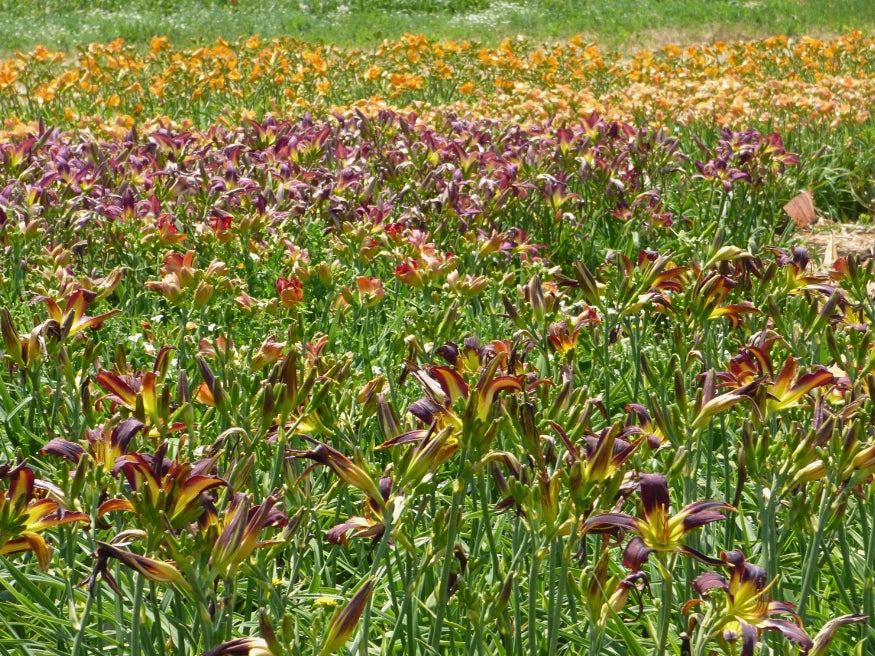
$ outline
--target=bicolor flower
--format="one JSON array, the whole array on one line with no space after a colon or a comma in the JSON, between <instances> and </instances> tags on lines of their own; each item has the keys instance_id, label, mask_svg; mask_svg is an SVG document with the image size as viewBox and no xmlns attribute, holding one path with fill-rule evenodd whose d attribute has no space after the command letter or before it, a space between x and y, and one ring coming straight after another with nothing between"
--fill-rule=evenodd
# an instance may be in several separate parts
<instances>
[{"instance_id":1,"label":"bicolor flower","mask_svg":"<svg viewBox=\"0 0 875 656\"><path fill-rule=\"evenodd\" d=\"M767 582L766 570L747 562L740 551L721 552L721 561L731 569L729 579L713 571L703 573L691 583L694 590L720 609L717 625L712 629L714 639L727 643L734 643L741 639L742 643L741 656L751 656L763 630L780 631L786 638L798 644L805 654L815 645L803 630L791 604L769 599L768 591L772 584ZM684 612L705 600L695 599L685 603ZM790 615L793 620L773 619L773 615Z\"/></svg>"},{"instance_id":2,"label":"bicolor flower","mask_svg":"<svg viewBox=\"0 0 875 656\"><path fill-rule=\"evenodd\" d=\"M664 476L660 474L640 474L640 491L644 517L635 517L621 513L609 513L593 516L584 523L583 532L608 532L620 529L638 534L628 544L623 555L623 565L634 571L639 571L651 553L679 552L710 565L721 563L683 544L684 537L692 531L706 524L725 519L723 512L735 510L730 504L714 500L699 501L688 505L672 516L669 511L670 505L668 485Z\"/></svg>"},{"instance_id":3,"label":"bicolor flower","mask_svg":"<svg viewBox=\"0 0 875 656\"><path fill-rule=\"evenodd\" d=\"M5 478L9 478L9 486L5 493L0 492L0 555L33 551L41 570L46 570L49 566L51 554L45 539L37 533L50 527L77 522L90 523L89 517L83 512L67 512L55 501L50 498L36 499L34 494L35 482L34 472L27 466L19 466L6 471Z\"/></svg>"}]
</instances>

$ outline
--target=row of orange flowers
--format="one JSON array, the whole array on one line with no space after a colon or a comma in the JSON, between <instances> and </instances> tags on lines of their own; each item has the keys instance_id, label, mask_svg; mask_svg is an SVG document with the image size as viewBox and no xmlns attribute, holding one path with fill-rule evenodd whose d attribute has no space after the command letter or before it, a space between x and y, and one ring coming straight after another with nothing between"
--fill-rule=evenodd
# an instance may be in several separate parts
<instances>
[{"instance_id":1,"label":"row of orange flowers","mask_svg":"<svg viewBox=\"0 0 875 656\"><path fill-rule=\"evenodd\" d=\"M323 113L356 106L364 110L412 107L422 112L433 106L448 107L457 113L529 123L556 117L564 120L582 112L597 111L611 119L664 125L675 121L744 125L763 124L785 128L800 124L832 125L868 120L875 91L875 40L856 31L833 40L772 38L748 42L705 44L682 49L671 45L655 53L643 51L629 57L602 50L578 36L560 44L540 45L524 40L507 40L495 48L482 48L469 42L435 41L411 34L366 51L303 43L289 38L261 41L257 36L231 43L221 40L197 48L175 49L165 37L154 37L148 50L117 40L107 44L92 44L75 55L39 48L0 62L0 103L6 131L27 132L26 124L40 116L55 124L123 130L136 122L162 117L205 125L222 116L246 117L264 113Z\"/></svg>"}]
</instances>

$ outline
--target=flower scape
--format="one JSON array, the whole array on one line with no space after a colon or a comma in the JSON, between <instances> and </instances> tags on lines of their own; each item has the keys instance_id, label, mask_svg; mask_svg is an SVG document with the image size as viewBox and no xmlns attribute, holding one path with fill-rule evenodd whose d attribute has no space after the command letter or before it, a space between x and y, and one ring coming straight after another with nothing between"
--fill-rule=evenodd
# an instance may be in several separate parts
<instances>
[{"instance_id":1,"label":"flower scape","mask_svg":"<svg viewBox=\"0 0 875 656\"><path fill-rule=\"evenodd\" d=\"M862 255L807 249L795 232L809 223L785 208L805 193L819 220L866 222L875 208L875 40L853 32L832 40L774 38L619 55L577 38L551 46L510 39L494 49L409 35L365 51L255 37L179 50L159 36L145 49L119 41L92 45L71 56L40 48L0 62L0 354L0 653L250 656L331 654L586 654L633 655L874 654L875 598L875 263Z\"/></svg>"}]
</instances>

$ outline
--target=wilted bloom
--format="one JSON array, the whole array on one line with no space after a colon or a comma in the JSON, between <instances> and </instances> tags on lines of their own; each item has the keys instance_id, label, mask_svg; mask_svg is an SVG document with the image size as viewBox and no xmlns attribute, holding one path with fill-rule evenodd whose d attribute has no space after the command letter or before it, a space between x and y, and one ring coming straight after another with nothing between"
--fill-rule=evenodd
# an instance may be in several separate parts
<instances>
[{"instance_id":1,"label":"wilted bloom","mask_svg":"<svg viewBox=\"0 0 875 656\"><path fill-rule=\"evenodd\" d=\"M327 466L345 483L353 486L365 493L370 498L382 506L383 496L378 486L367 472L331 446L317 441L310 440L316 445L314 449L306 451L296 451L292 453L293 457L310 459L321 465Z\"/></svg>"},{"instance_id":2,"label":"wilted bloom","mask_svg":"<svg viewBox=\"0 0 875 656\"><path fill-rule=\"evenodd\" d=\"M41 569L47 570L50 560L50 553L48 545L38 533L46 528L76 522L90 523L89 517L83 512L67 512L55 501L49 498L34 499L35 477L33 471L27 466L19 466L11 469L4 467L3 477L9 479L9 487L5 493L0 493L0 555L33 551Z\"/></svg>"},{"instance_id":3,"label":"wilted bloom","mask_svg":"<svg viewBox=\"0 0 875 656\"><path fill-rule=\"evenodd\" d=\"M662 474L640 474L640 489L644 518L639 518L621 513L609 513L593 516L586 521L583 528L585 532L603 532L621 529L637 533L627 546L623 555L623 565L635 571L640 570L650 553L656 552L679 552L705 563L714 565L716 561L683 544L683 538L691 531L706 524L725 519L724 511L735 510L730 504L714 500L699 501L688 505L673 516L669 515L670 502L667 481Z\"/></svg>"},{"instance_id":4,"label":"wilted bloom","mask_svg":"<svg viewBox=\"0 0 875 656\"><path fill-rule=\"evenodd\" d=\"M349 543L347 535L352 530L351 538L379 538L385 530L381 515L382 509L379 503L368 497L362 503L362 516L351 517L346 521L333 527L326 532L326 538L329 543L346 545ZM392 478L385 477L380 480L379 487L383 501L388 502L392 489Z\"/></svg>"},{"instance_id":5,"label":"wilted bloom","mask_svg":"<svg viewBox=\"0 0 875 656\"><path fill-rule=\"evenodd\" d=\"M640 571L630 573L624 577L616 576L608 576L609 557L608 552L604 551L597 561L594 570L588 571L584 609L589 619L600 628L604 628L607 621L612 615L620 612L626 605L630 595L633 591L637 593L639 601L644 590L649 590L649 583L646 575Z\"/></svg>"}]
</instances>

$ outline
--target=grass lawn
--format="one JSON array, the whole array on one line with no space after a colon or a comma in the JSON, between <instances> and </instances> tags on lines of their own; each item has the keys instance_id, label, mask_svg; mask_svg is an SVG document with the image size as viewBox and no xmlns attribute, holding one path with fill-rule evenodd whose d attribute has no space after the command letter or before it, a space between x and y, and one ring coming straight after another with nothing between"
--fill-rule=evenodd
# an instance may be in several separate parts
<instances>
[{"instance_id":1,"label":"grass lawn","mask_svg":"<svg viewBox=\"0 0 875 656\"><path fill-rule=\"evenodd\" d=\"M108 41L121 37L128 41L143 42L155 35L166 35L178 46L221 38L230 39L257 33L263 37L286 35L309 41L325 41L340 45L365 45L399 37L405 32L426 33L431 37L495 43L508 36L524 35L538 39L561 39L579 33L597 38L604 46L630 50L673 42L745 39L774 34L822 36L858 29L866 31L875 26L875 3L865 0L606 0L598 3L581 0L291 0L144 0L138 3L121 0L46 0L41 2L0 0L0 43L5 51L27 50L40 43L52 49L70 50L83 43Z\"/></svg>"}]
</instances>

